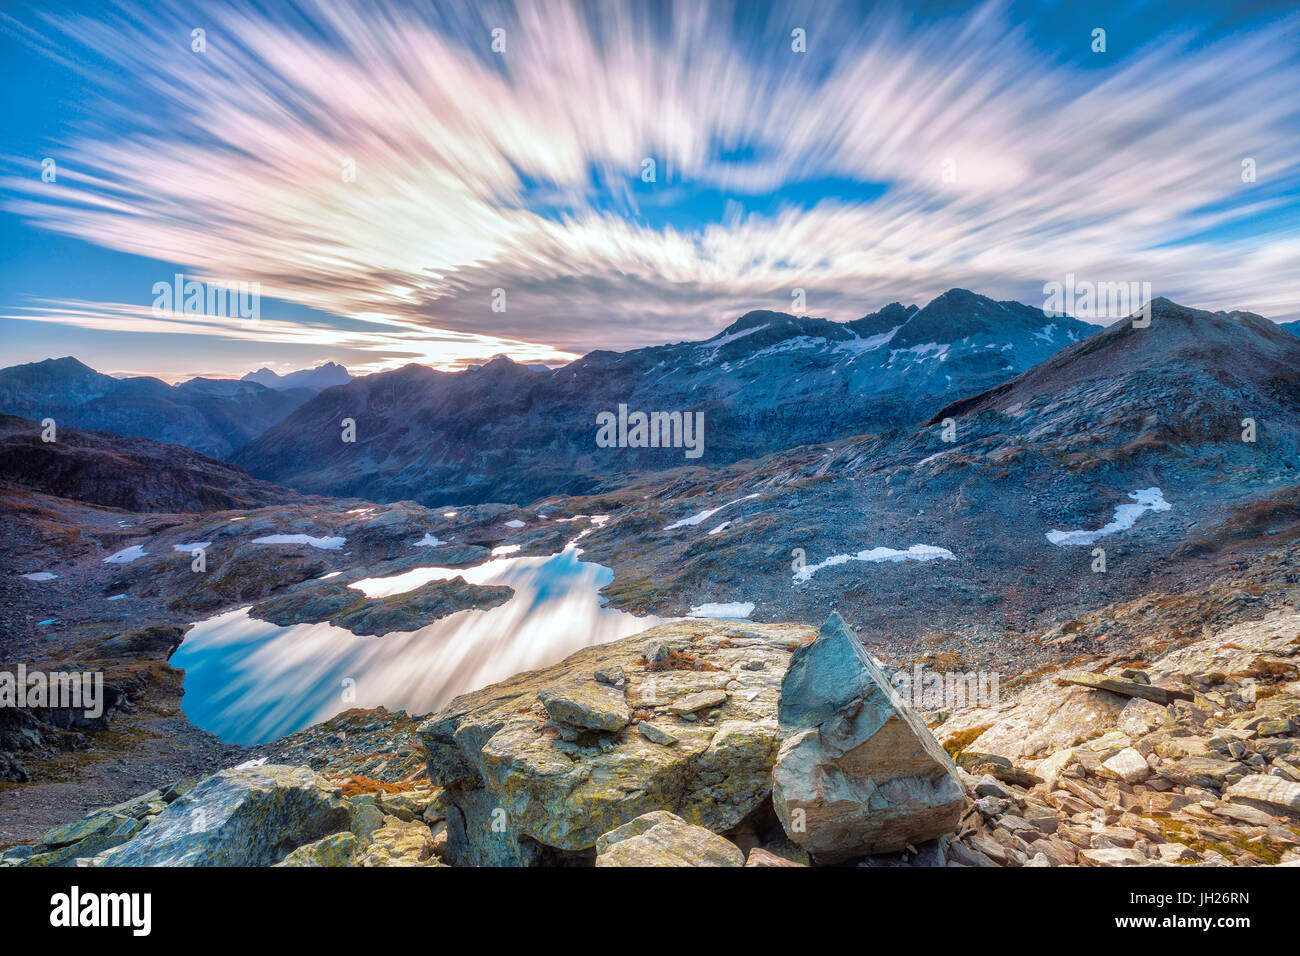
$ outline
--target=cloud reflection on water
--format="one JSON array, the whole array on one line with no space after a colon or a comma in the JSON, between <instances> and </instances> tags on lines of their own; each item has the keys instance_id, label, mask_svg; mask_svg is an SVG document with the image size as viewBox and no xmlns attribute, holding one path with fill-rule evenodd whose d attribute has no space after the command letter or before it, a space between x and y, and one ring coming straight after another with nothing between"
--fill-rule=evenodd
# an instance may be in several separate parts
<instances>
[{"instance_id":1,"label":"cloud reflection on water","mask_svg":"<svg viewBox=\"0 0 1300 956\"><path fill-rule=\"evenodd\" d=\"M246 607L195 624L170 663L186 671L183 708L191 722L225 740L252 746L303 728L349 708L384 706L417 714L438 710L456 695L559 660L584 647L618 639L659 624L659 617L639 617L604 606L596 591L614 578L608 567L579 560L579 550L571 548L550 557L499 558L472 569L424 568L389 578L356 582L370 598L400 593L431 580L462 576L472 583L510 585L516 593L508 603L488 611L470 610L457 613L418 630L364 638L326 623L282 627L250 618ZM355 680L355 701L344 701L345 680Z\"/></svg>"}]
</instances>

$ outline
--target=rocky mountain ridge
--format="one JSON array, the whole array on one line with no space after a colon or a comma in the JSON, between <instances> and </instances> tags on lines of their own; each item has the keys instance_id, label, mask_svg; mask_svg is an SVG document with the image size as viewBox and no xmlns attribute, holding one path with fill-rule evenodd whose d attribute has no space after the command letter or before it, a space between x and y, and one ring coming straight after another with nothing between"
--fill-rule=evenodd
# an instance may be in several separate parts
<instances>
[{"instance_id":1,"label":"rocky mountain ridge","mask_svg":"<svg viewBox=\"0 0 1300 956\"><path fill-rule=\"evenodd\" d=\"M0 412L41 421L52 418L59 426L112 432L123 436L147 438L181 446L222 459L279 421L316 393L308 388L271 389L251 381L197 378L173 386L153 377L138 376L119 379L97 372L74 358L64 357L0 369Z\"/></svg>"},{"instance_id":2,"label":"rocky mountain ridge","mask_svg":"<svg viewBox=\"0 0 1300 956\"><path fill-rule=\"evenodd\" d=\"M238 467L182 447L153 440L64 427L55 429L54 441L43 441L41 423L0 413L0 482L60 497L135 512L202 512L256 507L272 503L304 501L310 497L251 477Z\"/></svg>"},{"instance_id":3,"label":"rocky mountain ridge","mask_svg":"<svg viewBox=\"0 0 1300 956\"><path fill-rule=\"evenodd\" d=\"M1150 329L1131 329L1127 321L1068 348L1019 378L940 411L924 426L797 448L715 469L684 468L646 476L584 496L547 498L548 508L605 513L611 518L583 541L588 554L616 571L605 592L618 607L666 615L705 603L754 602L756 620L807 620L832 601L867 627L901 637L982 631L989 642L1145 592L1155 577L1195 578L1227 535L1254 535L1242 525L1263 524L1271 535L1291 526L1300 464L1300 340L1259 319L1191 310L1158 300ZM905 606L879 599L881 594L908 594ZM1105 551L1105 564L1094 566L1098 546Z\"/></svg>"},{"instance_id":4,"label":"rocky mountain ridge","mask_svg":"<svg viewBox=\"0 0 1300 956\"><path fill-rule=\"evenodd\" d=\"M299 370L281 374L265 367L241 376L240 381L254 383L278 390L305 388L315 392L337 385L345 384L354 377L346 368L339 364L331 361L313 368Z\"/></svg>"},{"instance_id":5,"label":"rocky mountain ridge","mask_svg":"<svg viewBox=\"0 0 1300 956\"><path fill-rule=\"evenodd\" d=\"M364 378L316 397L233 457L253 474L304 490L382 500L409 498L430 506L492 500L522 502L554 492L578 493L630 474L688 464L724 464L782 449L913 422L952 399L996 384L1098 329L1070 318L1046 319L1041 310L953 289L920 309L895 304L847 324L775 312L750 312L710 339L616 353L598 350L551 372L524 368L501 356L477 369L451 375L414 365ZM597 414L620 409L702 414L706 426L701 456L687 459L682 448L600 447L596 441ZM340 441L342 420L356 421L356 443Z\"/></svg>"}]
</instances>

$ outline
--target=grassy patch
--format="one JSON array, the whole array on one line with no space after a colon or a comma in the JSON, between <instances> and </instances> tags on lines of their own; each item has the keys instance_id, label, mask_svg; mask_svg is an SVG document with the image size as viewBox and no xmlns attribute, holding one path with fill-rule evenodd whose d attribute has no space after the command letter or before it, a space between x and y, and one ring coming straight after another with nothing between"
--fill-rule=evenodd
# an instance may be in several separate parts
<instances>
[{"instance_id":1,"label":"grassy patch","mask_svg":"<svg viewBox=\"0 0 1300 956\"><path fill-rule=\"evenodd\" d=\"M956 733L943 743L944 750L954 759L981 735L993 726L992 724L985 724L971 727Z\"/></svg>"}]
</instances>

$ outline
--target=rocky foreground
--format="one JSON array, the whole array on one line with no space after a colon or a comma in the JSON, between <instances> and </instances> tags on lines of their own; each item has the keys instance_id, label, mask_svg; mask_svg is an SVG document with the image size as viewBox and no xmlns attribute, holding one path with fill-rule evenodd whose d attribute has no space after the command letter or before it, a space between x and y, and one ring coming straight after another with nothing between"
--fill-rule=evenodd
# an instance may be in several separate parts
<instances>
[{"instance_id":1,"label":"rocky foreground","mask_svg":"<svg viewBox=\"0 0 1300 956\"><path fill-rule=\"evenodd\" d=\"M1142 661L1095 659L1033 678L986 705L915 712L897 692L897 676L883 669L836 614L821 628L712 621L672 622L627 639L579 651L561 663L464 695L416 727L405 715L353 712L267 748L267 755L201 780L181 781L47 832L37 845L12 847L0 856L7 866L259 865L298 866L442 865L927 866L1300 865L1300 613L1289 611L1233 627ZM415 734L424 755L424 774L415 765Z\"/></svg>"}]
</instances>

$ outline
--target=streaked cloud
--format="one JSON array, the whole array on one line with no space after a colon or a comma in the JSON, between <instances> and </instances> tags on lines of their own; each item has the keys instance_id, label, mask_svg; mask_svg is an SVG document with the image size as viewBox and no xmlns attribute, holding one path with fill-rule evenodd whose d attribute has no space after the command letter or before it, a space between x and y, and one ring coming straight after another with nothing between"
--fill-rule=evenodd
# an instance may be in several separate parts
<instances>
[{"instance_id":1,"label":"streaked cloud","mask_svg":"<svg viewBox=\"0 0 1300 956\"><path fill-rule=\"evenodd\" d=\"M356 375L413 362L452 372L481 361L484 357L506 353L518 361L555 365L571 361L579 356L542 345L491 336L436 329L399 319L376 317L363 327L343 330L333 323L260 319L254 323L220 316L166 312L155 313L151 306L78 300L43 300L1 315L0 319L48 323L57 326L125 334L200 336L262 347L281 345L315 349L323 356L336 355L344 359ZM162 376L173 380L190 377L181 370ZM271 361L271 366L297 367Z\"/></svg>"},{"instance_id":2,"label":"streaked cloud","mask_svg":"<svg viewBox=\"0 0 1300 956\"><path fill-rule=\"evenodd\" d=\"M4 180L8 208L42 227L227 279L260 282L264 294L365 324L363 333L274 324L259 335L371 336L377 365L424 356L588 350L701 336L750 307L788 308L793 287L806 289L809 312L850 319L893 299L921 301L953 285L1037 302L1043 283L1071 273L1099 281L1150 281L1155 293L1206 308L1249 308L1276 318L1300 318L1300 234L1293 219L1300 176L1300 79L1294 17L1205 41L1193 25L1125 49L1114 29L1107 62L1085 61L1072 50L1046 50L997 3L919 24L894 14L815 4L800 12L762 5L651 4L439 4L410 9L313 2L276 16L240 4L99 20L50 14L42 28L55 55L87 62L111 54L113 71L88 67L106 94L95 121L59 156L59 182L45 185L26 167ZM792 187L831 179L880 186L869 199L816 191L774 204ZM807 29L808 53L791 51L791 27ZM725 214L703 211L703 195L727 197ZM206 29L207 53L190 51L192 28ZM491 52L491 30L505 29L505 54ZM1258 182L1242 183L1241 162L1257 163ZM657 183L640 181L645 159L656 162ZM505 289L506 311L492 311L493 289ZM1263 226L1291 211L1290 227Z\"/></svg>"}]
</instances>

